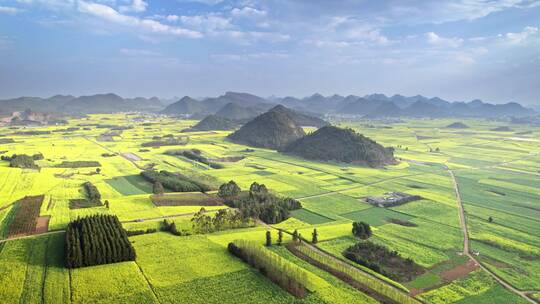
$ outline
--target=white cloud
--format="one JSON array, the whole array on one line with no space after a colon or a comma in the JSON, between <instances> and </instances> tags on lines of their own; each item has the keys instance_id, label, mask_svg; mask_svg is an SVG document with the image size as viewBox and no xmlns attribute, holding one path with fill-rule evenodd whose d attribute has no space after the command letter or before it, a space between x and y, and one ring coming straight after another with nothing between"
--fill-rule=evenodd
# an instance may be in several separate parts
<instances>
[{"instance_id":1,"label":"white cloud","mask_svg":"<svg viewBox=\"0 0 540 304\"><path fill-rule=\"evenodd\" d=\"M368 27L362 26L357 26L349 29L345 31L346 38L354 40L362 40L372 42L377 44L384 45L388 44L391 42L386 36L382 35L378 29L372 29Z\"/></svg>"},{"instance_id":2,"label":"white cloud","mask_svg":"<svg viewBox=\"0 0 540 304\"><path fill-rule=\"evenodd\" d=\"M263 10L259 10L251 7L245 7L241 8L235 8L231 10L231 15L235 17L254 18L261 18L266 16L267 12Z\"/></svg>"},{"instance_id":3,"label":"white cloud","mask_svg":"<svg viewBox=\"0 0 540 304\"><path fill-rule=\"evenodd\" d=\"M187 27L201 31L210 31L223 30L231 27L232 25L229 19L225 18L220 15L216 13L210 13L206 15L184 16L180 16L178 18L183 25Z\"/></svg>"},{"instance_id":4,"label":"white cloud","mask_svg":"<svg viewBox=\"0 0 540 304\"><path fill-rule=\"evenodd\" d=\"M29 5L37 4L38 5L42 5L50 9L56 10L59 9L67 8L71 8L75 5L76 1L77 0L17 0L18 3Z\"/></svg>"},{"instance_id":5,"label":"white cloud","mask_svg":"<svg viewBox=\"0 0 540 304\"><path fill-rule=\"evenodd\" d=\"M453 58L454 60L459 63L465 65L469 65L475 63L475 59L473 57L466 53L458 53L453 56Z\"/></svg>"},{"instance_id":6,"label":"white cloud","mask_svg":"<svg viewBox=\"0 0 540 304\"><path fill-rule=\"evenodd\" d=\"M304 41L304 43L313 45L320 48L325 48L338 49L347 47L351 46L351 43L344 41L321 40L318 39L312 40L309 39Z\"/></svg>"},{"instance_id":7,"label":"white cloud","mask_svg":"<svg viewBox=\"0 0 540 304\"><path fill-rule=\"evenodd\" d=\"M223 2L225 0L176 0L179 2L193 2L200 3L208 5L215 5Z\"/></svg>"},{"instance_id":8,"label":"white cloud","mask_svg":"<svg viewBox=\"0 0 540 304\"><path fill-rule=\"evenodd\" d=\"M136 17L122 14L109 6L97 3L84 1L80 0L78 3L78 10L83 13L94 16L113 23L130 27L134 27L143 31L146 32L165 34L182 37L193 38L199 38L203 35L199 32L178 27L167 25L155 20L149 19L143 19Z\"/></svg>"},{"instance_id":9,"label":"white cloud","mask_svg":"<svg viewBox=\"0 0 540 304\"><path fill-rule=\"evenodd\" d=\"M525 42L529 37L534 35L538 33L538 27L526 26L522 32L514 33L507 33L504 35L507 41L512 44L520 44Z\"/></svg>"},{"instance_id":10,"label":"white cloud","mask_svg":"<svg viewBox=\"0 0 540 304\"><path fill-rule=\"evenodd\" d=\"M12 14L16 14L21 12L22 10L18 8L14 7L2 6L0 6L0 13Z\"/></svg>"},{"instance_id":11,"label":"white cloud","mask_svg":"<svg viewBox=\"0 0 540 304\"><path fill-rule=\"evenodd\" d=\"M171 22L175 22L179 20L179 16L177 15L167 15L165 18L166 20Z\"/></svg>"},{"instance_id":12,"label":"white cloud","mask_svg":"<svg viewBox=\"0 0 540 304\"><path fill-rule=\"evenodd\" d=\"M149 5L143 0L132 0L132 2L130 5L120 6L119 7L119 11L124 13L125 12L134 12L138 13L146 11L146 7Z\"/></svg>"},{"instance_id":13,"label":"white cloud","mask_svg":"<svg viewBox=\"0 0 540 304\"><path fill-rule=\"evenodd\" d=\"M455 48L460 47L463 43L463 39L459 38L445 38L440 36L433 32L427 32L426 36L428 43L434 46L439 47L444 47Z\"/></svg>"},{"instance_id":14,"label":"white cloud","mask_svg":"<svg viewBox=\"0 0 540 304\"><path fill-rule=\"evenodd\" d=\"M219 33L219 35L223 35L240 43L250 43L254 41L275 43L288 41L292 37L288 36L290 35L273 32L248 31L241 31L232 30L228 31L224 31Z\"/></svg>"},{"instance_id":15,"label":"white cloud","mask_svg":"<svg viewBox=\"0 0 540 304\"><path fill-rule=\"evenodd\" d=\"M289 58L289 54L282 52L261 52L259 53L233 54L215 54L211 55L211 58L219 60L232 61L245 61L265 59L285 59Z\"/></svg>"}]
</instances>

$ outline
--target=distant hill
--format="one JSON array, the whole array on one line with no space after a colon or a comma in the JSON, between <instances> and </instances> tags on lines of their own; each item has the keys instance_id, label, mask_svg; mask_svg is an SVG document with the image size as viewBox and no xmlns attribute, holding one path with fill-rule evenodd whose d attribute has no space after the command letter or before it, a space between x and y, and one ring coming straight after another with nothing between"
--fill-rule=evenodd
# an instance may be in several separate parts
<instances>
[{"instance_id":1,"label":"distant hill","mask_svg":"<svg viewBox=\"0 0 540 304\"><path fill-rule=\"evenodd\" d=\"M228 103L216 112L216 115L227 118L231 120L239 121L250 120L254 118L265 111L254 107L246 107L236 104L232 102Z\"/></svg>"},{"instance_id":2,"label":"distant hill","mask_svg":"<svg viewBox=\"0 0 540 304\"><path fill-rule=\"evenodd\" d=\"M296 124L294 120L287 112L280 109L274 108L258 116L241 127L240 129L228 136L231 141L252 146L273 149L280 149L284 147L288 144L300 138L306 134L301 127Z\"/></svg>"},{"instance_id":3,"label":"distant hill","mask_svg":"<svg viewBox=\"0 0 540 304\"><path fill-rule=\"evenodd\" d=\"M208 115L203 120L199 121L196 125L191 128L187 129L183 131L199 131L222 130L232 130L238 127L236 123L226 118L215 115Z\"/></svg>"},{"instance_id":4,"label":"distant hill","mask_svg":"<svg viewBox=\"0 0 540 304\"><path fill-rule=\"evenodd\" d=\"M507 126L502 126L498 127L490 129L491 131L502 132L513 132L514 130Z\"/></svg>"},{"instance_id":5,"label":"distant hill","mask_svg":"<svg viewBox=\"0 0 540 304\"><path fill-rule=\"evenodd\" d=\"M282 151L297 156L312 160L327 161L333 161L360 164L372 167L379 167L390 164L396 163L393 153L393 149L384 147L372 140L358 133L351 129L344 129L333 126L325 126L310 134L287 145Z\"/></svg>"},{"instance_id":6,"label":"distant hill","mask_svg":"<svg viewBox=\"0 0 540 304\"><path fill-rule=\"evenodd\" d=\"M108 94L100 94L76 97L69 95L56 95L49 98L27 97L5 100L0 100L0 113L6 114L19 111L24 111L28 109L34 112L49 113L82 114L105 113L140 111L145 112L151 112L160 110L162 106L158 98L141 98L125 99L115 94L110 93Z\"/></svg>"},{"instance_id":7,"label":"distant hill","mask_svg":"<svg viewBox=\"0 0 540 304\"><path fill-rule=\"evenodd\" d=\"M198 101L188 96L184 96L183 98L176 102L169 105L163 110L161 112L162 114L171 115L190 115L201 112L205 111L204 106Z\"/></svg>"},{"instance_id":8,"label":"distant hill","mask_svg":"<svg viewBox=\"0 0 540 304\"><path fill-rule=\"evenodd\" d=\"M455 122L451 124L446 126L445 128L458 129L465 129L469 128L469 126L461 122Z\"/></svg>"},{"instance_id":9,"label":"distant hill","mask_svg":"<svg viewBox=\"0 0 540 304\"><path fill-rule=\"evenodd\" d=\"M123 98L115 94L100 94L77 97L69 95L56 95L49 98L25 97L4 100L0 100L0 114L9 114L27 109L37 112L51 113L58 112L72 114L110 113L119 112L130 112L134 111L160 113L173 116L188 116L194 118L202 118L210 114L217 114L224 117L242 122L247 121L275 106L281 104L299 113L307 114L314 117L327 115L348 116L363 116L376 118L393 117L415 117L422 118L455 117L510 118L531 117L538 114L532 109L527 108L515 102L500 104L487 103L477 99L470 101L449 102L438 97L429 98L421 95L410 96L394 95L390 97L379 93L362 96L350 95L345 97L337 94L327 96L316 94L303 98L289 97L280 98L273 96L266 99L252 94L239 92L227 92L217 97L211 97L199 100L187 96L173 102L167 99L161 100L155 97L149 98Z\"/></svg>"},{"instance_id":10,"label":"distant hill","mask_svg":"<svg viewBox=\"0 0 540 304\"><path fill-rule=\"evenodd\" d=\"M300 126L304 126L317 127L317 128L328 125L328 123L322 119L295 111L288 108L282 105L278 105L271 109L273 111L277 111L282 112L291 117L296 124Z\"/></svg>"}]
</instances>

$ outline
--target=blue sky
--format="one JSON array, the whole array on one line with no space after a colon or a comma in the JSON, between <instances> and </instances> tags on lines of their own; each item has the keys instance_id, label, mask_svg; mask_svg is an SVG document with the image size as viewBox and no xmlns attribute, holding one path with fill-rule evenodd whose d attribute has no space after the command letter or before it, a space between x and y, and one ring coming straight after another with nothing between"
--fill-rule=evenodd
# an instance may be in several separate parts
<instances>
[{"instance_id":1,"label":"blue sky","mask_svg":"<svg viewBox=\"0 0 540 304\"><path fill-rule=\"evenodd\" d=\"M540 104L540 0L469 0L447 1L380 0L376 1L348 0L196 0L0 0L0 98L23 96L48 96L61 93L78 95L111 92L126 96L150 96L167 97L188 95L196 97L217 95L227 91L243 91L261 95L304 96L318 92L324 94L362 94L375 93L436 96L450 100L469 100L477 98L492 102L516 101L527 104Z\"/></svg>"}]
</instances>

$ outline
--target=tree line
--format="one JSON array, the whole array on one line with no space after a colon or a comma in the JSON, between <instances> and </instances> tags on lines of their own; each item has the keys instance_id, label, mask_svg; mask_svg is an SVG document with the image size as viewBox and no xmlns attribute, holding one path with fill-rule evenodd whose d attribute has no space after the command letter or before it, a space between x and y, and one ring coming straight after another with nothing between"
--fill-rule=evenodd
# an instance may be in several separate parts
<instances>
[{"instance_id":1,"label":"tree line","mask_svg":"<svg viewBox=\"0 0 540 304\"><path fill-rule=\"evenodd\" d=\"M255 242L243 240L238 240L228 244L228 251L235 256L239 258L246 263L254 267L267 277L272 281L293 295L299 298L304 298L308 293L306 286L311 285L309 274L302 268L288 261L277 254L266 249Z\"/></svg>"},{"instance_id":2,"label":"tree line","mask_svg":"<svg viewBox=\"0 0 540 304\"><path fill-rule=\"evenodd\" d=\"M66 255L65 259L67 268L75 268L105 264L127 261L134 261L136 257L135 251L132 245L129 241L127 234L117 217L113 215L105 215L94 215L87 217L78 219L69 223L66 231L65 238Z\"/></svg>"},{"instance_id":3,"label":"tree line","mask_svg":"<svg viewBox=\"0 0 540 304\"><path fill-rule=\"evenodd\" d=\"M175 192L206 192L211 190L210 186L200 182L196 181L178 173L173 173L166 171L145 170L139 174L145 179L153 184L159 182L162 186Z\"/></svg>"}]
</instances>

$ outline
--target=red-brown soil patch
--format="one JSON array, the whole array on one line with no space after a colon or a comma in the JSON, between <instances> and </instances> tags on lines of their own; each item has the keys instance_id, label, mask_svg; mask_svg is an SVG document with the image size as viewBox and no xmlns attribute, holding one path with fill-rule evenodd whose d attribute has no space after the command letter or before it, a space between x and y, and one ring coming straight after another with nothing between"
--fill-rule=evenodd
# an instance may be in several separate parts
<instances>
[{"instance_id":1,"label":"red-brown soil patch","mask_svg":"<svg viewBox=\"0 0 540 304\"><path fill-rule=\"evenodd\" d=\"M39 217L41 205L44 199L43 195L39 196L28 196L16 202L14 208L16 207L14 217L10 224L9 224L7 236L10 238L27 235L34 234L36 230L38 217Z\"/></svg>"},{"instance_id":2,"label":"red-brown soil patch","mask_svg":"<svg viewBox=\"0 0 540 304\"><path fill-rule=\"evenodd\" d=\"M40 216L39 218L38 216L35 232L35 234L39 234L48 232L48 227L50 219L50 216Z\"/></svg>"},{"instance_id":3,"label":"red-brown soil patch","mask_svg":"<svg viewBox=\"0 0 540 304\"><path fill-rule=\"evenodd\" d=\"M452 269L442 272L440 276L444 281L449 282L462 278L466 276L470 273L478 269L479 265L475 262L471 260L470 259L467 263L463 264L457 266Z\"/></svg>"}]
</instances>

